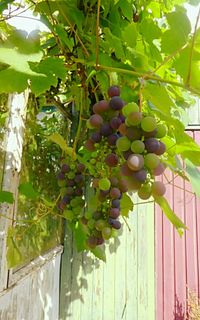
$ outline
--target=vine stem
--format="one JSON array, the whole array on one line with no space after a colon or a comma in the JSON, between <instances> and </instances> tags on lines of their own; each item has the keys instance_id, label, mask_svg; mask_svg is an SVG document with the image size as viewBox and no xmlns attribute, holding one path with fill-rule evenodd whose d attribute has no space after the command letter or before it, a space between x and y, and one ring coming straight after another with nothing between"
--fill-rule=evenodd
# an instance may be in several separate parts
<instances>
[{"instance_id":1,"label":"vine stem","mask_svg":"<svg viewBox=\"0 0 200 320\"><path fill-rule=\"evenodd\" d=\"M131 229L127 221L123 215L122 218L124 221L129 231L130 233L131 231Z\"/></svg>"},{"instance_id":2,"label":"vine stem","mask_svg":"<svg viewBox=\"0 0 200 320\"><path fill-rule=\"evenodd\" d=\"M79 116L79 120L76 136L74 140L73 149L73 157L75 157L76 149L77 145L80 135L82 125L82 121L83 119L82 120L83 108L83 93L81 89L81 98L80 107Z\"/></svg>"},{"instance_id":3,"label":"vine stem","mask_svg":"<svg viewBox=\"0 0 200 320\"><path fill-rule=\"evenodd\" d=\"M99 62L99 29L100 13L100 4L101 0L98 0L97 7L97 12L96 27L96 68L98 68Z\"/></svg>"},{"instance_id":4,"label":"vine stem","mask_svg":"<svg viewBox=\"0 0 200 320\"><path fill-rule=\"evenodd\" d=\"M194 47L195 41L198 25L198 24L200 17L200 10L199 8L198 14L196 20L195 27L192 39L190 54L189 61L189 66L187 78L186 83L186 85L189 85L191 76L191 70L192 62Z\"/></svg>"}]
</instances>

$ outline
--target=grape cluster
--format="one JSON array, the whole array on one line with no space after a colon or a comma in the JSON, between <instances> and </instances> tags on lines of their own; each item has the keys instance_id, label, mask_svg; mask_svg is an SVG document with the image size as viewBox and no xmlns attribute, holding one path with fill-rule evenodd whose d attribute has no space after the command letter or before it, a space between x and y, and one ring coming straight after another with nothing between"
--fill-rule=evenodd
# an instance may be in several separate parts
<instances>
[{"instance_id":1,"label":"grape cluster","mask_svg":"<svg viewBox=\"0 0 200 320\"><path fill-rule=\"evenodd\" d=\"M72 160L69 156L68 158L62 160L60 172L57 175L58 186L60 187L60 198L61 198L57 204L58 209L63 212L63 216L67 219L71 221L78 218L80 215L84 206L85 202L83 198L84 187L85 171L86 169L84 164L80 163L76 160Z\"/></svg>"},{"instance_id":2,"label":"grape cluster","mask_svg":"<svg viewBox=\"0 0 200 320\"><path fill-rule=\"evenodd\" d=\"M125 118L125 123L119 129L122 135L117 141L116 144L118 150L123 156L125 160L120 169L122 176L126 177L128 184L130 190L134 190L138 192L138 196L143 200L148 199L151 195L156 196L163 196L166 190L165 185L160 181L155 181L155 176L161 175L165 171L165 166L162 162L162 156L166 150L166 146L161 140L167 133L167 129L165 125L160 122L152 115L150 115L140 112L137 104L133 103L129 103L123 107L122 112Z\"/></svg>"}]
</instances>

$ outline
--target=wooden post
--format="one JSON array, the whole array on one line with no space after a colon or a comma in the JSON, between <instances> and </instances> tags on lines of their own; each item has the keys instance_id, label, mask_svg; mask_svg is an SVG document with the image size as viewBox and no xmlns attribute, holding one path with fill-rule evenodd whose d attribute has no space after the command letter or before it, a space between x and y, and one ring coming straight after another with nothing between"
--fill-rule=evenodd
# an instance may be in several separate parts
<instances>
[{"instance_id":1,"label":"wooden post","mask_svg":"<svg viewBox=\"0 0 200 320\"><path fill-rule=\"evenodd\" d=\"M4 139L4 143L5 157L3 168L3 177L1 187L2 190L12 192L15 200L13 204L4 203L0 205L0 273L0 291L4 290L7 286L8 276L8 270L6 260L6 250L7 232L8 228L12 223L12 219L14 215L15 211L18 187L19 173L21 169L21 163L23 144L23 140L25 124L26 110L27 103L28 99L28 90L20 94L14 93L9 95L8 99L8 103L9 115L7 120L6 131Z\"/></svg>"}]
</instances>

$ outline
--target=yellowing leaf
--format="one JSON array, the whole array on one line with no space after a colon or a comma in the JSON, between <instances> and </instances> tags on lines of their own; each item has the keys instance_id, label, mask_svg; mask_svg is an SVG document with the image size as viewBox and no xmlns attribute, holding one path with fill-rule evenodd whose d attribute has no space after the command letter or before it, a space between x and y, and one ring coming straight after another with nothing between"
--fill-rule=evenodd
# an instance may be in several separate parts
<instances>
[{"instance_id":1,"label":"yellowing leaf","mask_svg":"<svg viewBox=\"0 0 200 320\"><path fill-rule=\"evenodd\" d=\"M69 156L72 156L73 154L73 148L69 147L66 142L64 138L59 134L57 133L53 133L55 134L50 135L48 139L55 143L59 145L62 150L66 152Z\"/></svg>"}]
</instances>

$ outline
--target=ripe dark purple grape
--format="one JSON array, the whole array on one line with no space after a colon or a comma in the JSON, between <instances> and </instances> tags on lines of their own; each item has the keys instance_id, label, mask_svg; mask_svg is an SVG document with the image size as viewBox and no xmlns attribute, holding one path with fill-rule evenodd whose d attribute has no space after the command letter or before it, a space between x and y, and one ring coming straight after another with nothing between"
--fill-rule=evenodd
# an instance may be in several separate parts
<instances>
[{"instance_id":1,"label":"ripe dark purple grape","mask_svg":"<svg viewBox=\"0 0 200 320\"><path fill-rule=\"evenodd\" d=\"M74 193L75 193L76 196L82 196L83 195L83 191L82 188L76 188Z\"/></svg>"},{"instance_id":2,"label":"ripe dark purple grape","mask_svg":"<svg viewBox=\"0 0 200 320\"><path fill-rule=\"evenodd\" d=\"M109 214L110 217L114 219L117 219L119 217L120 213L120 212L119 208L111 208Z\"/></svg>"},{"instance_id":3,"label":"ripe dark purple grape","mask_svg":"<svg viewBox=\"0 0 200 320\"><path fill-rule=\"evenodd\" d=\"M107 155L105 159L105 163L110 167L114 167L117 166L118 162L118 158L116 154L112 153L108 155Z\"/></svg>"},{"instance_id":4,"label":"ripe dark purple grape","mask_svg":"<svg viewBox=\"0 0 200 320\"><path fill-rule=\"evenodd\" d=\"M84 178L83 175L79 174L75 176L74 180L77 184L81 184L79 183L83 182Z\"/></svg>"},{"instance_id":5,"label":"ripe dark purple grape","mask_svg":"<svg viewBox=\"0 0 200 320\"><path fill-rule=\"evenodd\" d=\"M158 128L154 129L153 131L148 132L142 131L142 133L145 138L149 138L156 137L157 129Z\"/></svg>"},{"instance_id":6,"label":"ripe dark purple grape","mask_svg":"<svg viewBox=\"0 0 200 320\"><path fill-rule=\"evenodd\" d=\"M147 177L147 171L145 169L141 169L141 170L133 172L133 177L138 181L142 183L145 182L145 181Z\"/></svg>"},{"instance_id":7,"label":"ripe dark purple grape","mask_svg":"<svg viewBox=\"0 0 200 320\"><path fill-rule=\"evenodd\" d=\"M101 132L94 132L90 135L92 136L90 137L92 141L96 142L94 143L99 143L101 141L102 137L103 136L99 133Z\"/></svg>"},{"instance_id":8,"label":"ripe dark purple grape","mask_svg":"<svg viewBox=\"0 0 200 320\"><path fill-rule=\"evenodd\" d=\"M104 136L108 137L109 136L113 133L113 131L109 124L110 123L103 123L100 129L100 133Z\"/></svg>"},{"instance_id":9,"label":"ripe dark purple grape","mask_svg":"<svg viewBox=\"0 0 200 320\"><path fill-rule=\"evenodd\" d=\"M118 130L122 135L126 135L127 131L127 127L125 123L123 123L119 126Z\"/></svg>"},{"instance_id":10,"label":"ripe dark purple grape","mask_svg":"<svg viewBox=\"0 0 200 320\"><path fill-rule=\"evenodd\" d=\"M115 188L111 188L110 193L110 197L113 199L117 199L121 197L121 192L118 188L114 187Z\"/></svg>"},{"instance_id":11,"label":"ripe dark purple grape","mask_svg":"<svg viewBox=\"0 0 200 320\"><path fill-rule=\"evenodd\" d=\"M94 104L93 107L93 112L96 114L100 114L108 110L109 108L109 102L105 100L100 100L100 101Z\"/></svg>"},{"instance_id":12,"label":"ripe dark purple grape","mask_svg":"<svg viewBox=\"0 0 200 320\"><path fill-rule=\"evenodd\" d=\"M111 204L112 208L120 208L120 200L119 199L115 199L111 201Z\"/></svg>"},{"instance_id":13,"label":"ripe dark purple grape","mask_svg":"<svg viewBox=\"0 0 200 320\"><path fill-rule=\"evenodd\" d=\"M120 170L122 175L127 177L128 176L132 176L133 172L128 166L127 163L125 163L121 166Z\"/></svg>"},{"instance_id":14,"label":"ripe dark purple grape","mask_svg":"<svg viewBox=\"0 0 200 320\"><path fill-rule=\"evenodd\" d=\"M157 167L153 170L153 175L156 176L160 175L164 172L166 168L164 164L163 163L159 163Z\"/></svg>"},{"instance_id":15,"label":"ripe dark purple grape","mask_svg":"<svg viewBox=\"0 0 200 320\"><path fill-rule=\"evenodd\" d=\"M131 150L131 149L128 150L123 152L123 156L125 160L127 160L129 156L133 153Z\"/></svg>"},{"instance_id":16,"label":"ripe dark purple grape","mask_svg":"<svg viewBox=\"0 0 200 320\"><path fill-rule=\"evenodd\" d=\"M122 109L124 105L124 101L118 96L113 96L110 100L109 105L111 109L116 110L120 110Z\"/></svg>"},{"instance_id":17,"label":"ripe dark purple grape","mask_svg":"<svg viewBox=\"0 0 200 320\"><path fill-rule=\"evenodd\" d=\"M72 187L75 186L75 181L72 179L68 179L67 178L66 183L68 187Z\"/></svg>"},{"instance_id":18,"label":"ripe dark purple grape","mask_svg":"<svg viewBox=\"0 0 200 320\"><path fill-rule=\"evenodd\" d=\"M74 194L74 190L73 187L67 187L66 190L66 195L69 195L70 196Z\"/></svg>"},{"instance_id":19,"label":"ripe dark purple grape","mask_svg":"<svg viewBox=\"0 0 200 320\"><path fill-rule=\"evenodd\" d=\"M98 236L97 241L97 245L102 245L104 243L104 239L101 237L100 239Z\"/></svg>"},{"instance_id":20,"label":"ripe dark purple grape","mask_svg":"<svg viewBox=\"0 0 200 320\"><path fill-rule=\"evenodd\" d=\"M65 174L63 172L59 172L57 176L57 179L60 180L64 180L65 178Z\"/></svg>"},{"instance_id":21,"label":"ripe dark purple grape","mask_svg":"<svg viewBox=\"0 0 200 320\"><path fill-rule=\"evenodd\" d=\"M116 130L118 129L122 122L120 118L119 117L115 117L111 119L110 124L111 127Z\"/></svg>"},{"instance_id":22,"label":"ripe dark purple grape","mask_svg":"<svg viewBox=\"0 0 200 320\"><path fill-rule=\"evenodd\" d=\"M65 194L62 200L63 203L68 204L70 203L71 197L70 196L66 194L66 196Z\"/></svg>"},{"instance_id":23,"label":"ripe dark purple grape","mask_svg":"<svg viewBox=\"0 0 200 320\"><path fill-rule=\"evenodd\" d=\"M166 188L163 182L161 181L155 181L152 186L152 194L155 196L163 196L165 193L166 192Z\"/></svg>"},{"instance_id":24,"label":"ripe dark purple grape","mask_svg":"<svg viewBox=\"0 0 200 320\"><path fill-rule=\"evenodd\" d=\"M145 147L145 149L148 151L146 152L153 153L157 153L155 152L159 149L160 143L156 138L149 138L144 141Z\"/></svg>"},{"instance_id":25,"label":"ripe dark purple grape","mask_svg":"<svg viewBox=\"0 0 200 320\"><path fill-rule=\"evenodd\" d=\"M108 93L109 97L118 96L120 95L120 90L118 86L112 86L108 89Z\"/></svg>"},{"instance_id":26,"label":"ripe dark purple grape","mask_svg":"<svg viewBox=\"0 0 200 320\"><path fill-rule=\"evenodd\" d=\"M126 136L131 140L140 140L141 136L142 136L142 132L141 129L133 126L132 126L128 128L127 128L126 132Z\"/></svg>"},{"instance_id":27,"label":"ripe dark purple grape","mask_svg":"<svg viewBox=\"0 0 200 320\"><path fill-rule=\"evenodd\" d=\"M160 155L161 155L166 151L166 147L164 143L161 141L159 141L159 146L157 150L156 149L155 154Z\"/></svg>"},{"instance_id":28,"label":"ripe dark purple grape","mask_svg":"<svg viewBox=\"0 0 200 320\"><path fill-rule=\"evenodd\" d=\"M131 170L136 171L140 170L144 165L144 159L142 155L138 154L134 154L130 155L127 161L127 164L128 166Z\"/></svg>"},{"instance_id":29,"label":"ripe dark purple grape","mask_svg":"<svg viewBox=\"0 0 200 320\"><path fill-rule=\"evenodd\" d=\"M124 193L128 191L128 187L127 182L125 179L120 179L119 181L119 185L118 186L121 192Z\"/></svg>"},{"instance_id":30,"label":"ripe dark purple grape","mask_svg":"<svg viewBox=\"0 0 200 320\"><path fill-rule=\"evenodd\" d=\"M109 218L108 221L109 225L113 227L113 228L118 230L119 229L121 228L121 224L120 221L117 220L112 218Z\"/></svg>"},{"instance_id":31,"label":"ripe dark purple grape","mask_svg":"<svg viewBox=\"0 0 200 320\"><path fill-rule=\"evenodd\" d=\"M107 137L108 144L111 146L115 146L116 144L116 142L119 137L117 133L113 133L115 134L111 134L111 135Z\"/></svg>"},{"instance_id":32,"label":"ripe dark purple grape","mask_svg":"<svg viewBox=\"0 0 200 320\"><path fill-rule=\"evenodd\" d=\"M61 201L58 202L57 205L58 210L62 210L60 211L64 210L67 204L61 200Z\"/></svg>"},{"instance_id":33,"label":"ripe dark purple grape","mask_svg":"<svg viewBox=\"0 0 200 320\"><path fill-rule=\"evenodd\" d=\"M89 119L89 122L92 127L95 128L99 128L103 123L103 119L100 115L96 114L92 115Z\"/></svg>"},{"instance_id":34,"label":"ripe dark purple grape","mask_svg":"<svg viewBox=\"0 0 200 320\"><path fill-rule=\"evenodd\" d=\"M110 178L110 180L111 186L116 187L118 186L119 181L117 177L113 176Z\"/></svg>"},{"instance_id":35,"label":"ripe dark purple grape","mask_svg":"<svg viewBox=\"0 0 200 320\"><path fill-rule=\"evenodd\" d=\"M70 170L70 166L67 164L63 164L61 168L61 172L64 173L68 173Z\"/></svg>"}]
</instances>

